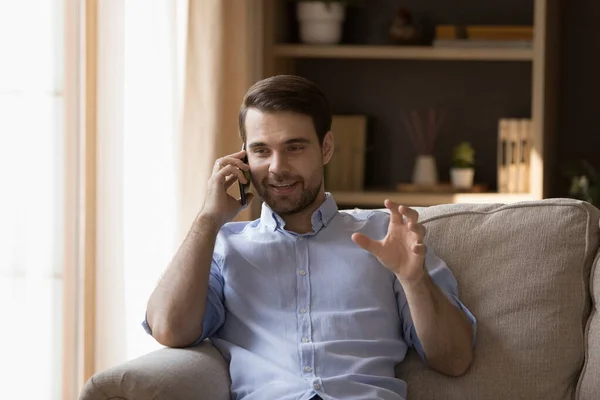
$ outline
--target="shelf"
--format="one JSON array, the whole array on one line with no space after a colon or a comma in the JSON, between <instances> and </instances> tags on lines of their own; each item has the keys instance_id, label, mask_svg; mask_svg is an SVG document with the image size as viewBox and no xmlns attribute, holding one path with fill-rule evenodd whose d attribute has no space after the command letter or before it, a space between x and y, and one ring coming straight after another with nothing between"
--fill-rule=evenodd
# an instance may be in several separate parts
<instances>
[{"instance_id":1,"label":"shelf","mask_svg":"<svg viewBox=\"0 0 600 400\"><path fill-rule=\"evenodd\" d=\"M327 58L350 59L398 59L421 60L452 60L495 61L533 61L533 49L479 48L436 48L428 46L379 46L357 45L338 45L334 46L324 45L307 45L283 44L274 46L274 56L281 58Z\"/></svg>"},{"instance_id":2,"label":"shelf","mask_svg":"<svg viewBox=\"0 0 600 400\"><path fill-rule=\"evenodd\" d=\"M534 195L527 193L518 193L514 194L506 193L412 193L367 191L363 192L332 192L333 197L342 209L344 204L355 206L367 206L371 207L379 205L383 206L384 199L389 199L397 203L409 206L429 206L442 204L461 203L511 203L530 200L535 200Z\"/></svg>"}]
</instances>

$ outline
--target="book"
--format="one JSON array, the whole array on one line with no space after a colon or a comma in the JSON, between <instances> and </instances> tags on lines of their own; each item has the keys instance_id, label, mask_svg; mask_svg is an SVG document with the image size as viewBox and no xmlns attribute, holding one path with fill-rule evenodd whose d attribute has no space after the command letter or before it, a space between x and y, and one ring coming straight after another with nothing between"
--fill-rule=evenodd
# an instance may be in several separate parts
<instances>
[{"instance_id":1,"label":"book","mask_svg":"<svg viewBox=\"0 0 600 400\"><path fill-rule=\"evenodd\" d=\"M518 153L518 170L517 191L521 193L529 192L530 189L529 184L530 162L531 142L532 133L531 128L532 127L531 120L527 119L520 119L518 122L519 126L518 130L519 134Z\"/></svg>"},{"instance_id":2,"label":"book","mask_svg":"<svg viewBox=\"0 0 600 400\"><path fill-rule=\"evenodd\" d=\"M507 159L508 166L508 180L507 184L508 188L508 193L518 193L519 163L518 151L519 145L519 120L515 119L508 119L508 161Z\"/></svg>"},{"instance_id":3,"label":"book","mask_svg":"<svg viewBox=\"0 0 600 400\"><path fill-rule=\"evenodd\" d=\"M533 41L533 26L508 25L436 25L435 30L435 39L458 39L481 40L512 41L512 40L525 41Z\"/></svg>"},{"instance_id":4,"label":"book","mask_svg":"<svg viewBox=\"0 0 600 400\"><path fill-rule=\"evenodd\" d=\"M471 25L466 27L466 34L469 39L488 40L510 41L514 40L519 41L533 41L533 26L506 26L484 25Z\"/></svg>"},{"instance_id":5,"label":"book","mask_svg":"<svg viewBox=\"0 0 600 400\"><path fill-rule=\"evenodd\" d=\"M532 123L530 119L525 119L505 118L498 121L497 169L497 187L499 193L528 193L530 190L530 168L532 145Z\"/></svg>"},{"instance_id":6,"label":"book","mask_svg":"<svg viewBox=\"0 0 600 400\"><path fill-rule=\"evenodd\" d=\"M363 115L334 115L332 121L332 131L334 135L334 153L330 161L325 168L325 178L326 186L329 191L362 191L364 184L364 169L366 150L366 139L367 117Z\"/></svg>"},{"instance_id":7,"label":"book","mask_svg":"<svg viewBox=\"0 0 600 400\"><path fill-rule=\"evenodd\" d=\"M506 119L500 119L498 123L498 133L497 156L497 189L498 193L508 193L508 157L509 121Z\"/></svg>"},{"instance_id":8,"label":"book","mask_svg":"<svg viewBox=\"0 0 600 400\"><path fill-rule=\"evenodd\" d=\"M463 27L458 26L454 25L437 25L435 28L435 39L457 39L462 37L466 37L466 33Z\"/></svg>"},{"instance_id":9,"label":"book","mask_svg":"<svg viewBox=\"0 0 600 400\"><path fill-rule=\"evenodd\" d=\"M513 49L528 49L532 48L532 41L522 40L489 40L467 39L435 39L433 42L433 47L442 48L490 48Z\"/></svg>"}]
</instances>

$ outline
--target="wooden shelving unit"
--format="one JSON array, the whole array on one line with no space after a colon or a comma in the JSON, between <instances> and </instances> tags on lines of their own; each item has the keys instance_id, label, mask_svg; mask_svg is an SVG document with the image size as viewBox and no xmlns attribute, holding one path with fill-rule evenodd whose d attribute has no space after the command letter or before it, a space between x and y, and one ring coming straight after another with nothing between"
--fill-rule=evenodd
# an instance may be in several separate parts
<instances>
[{"instance_id":1,"label":"wooden shelving unit","mask_svg":"<svg viewBox=\"0 0 600 400\"><path fill-rule=\"evenodd\" d=\"M262 20L264 42L263 47L263 76L269 76L282 73L294 73L294 65L297 60L323 59L374 60L408 60L472 62L504 62L531 63L531 118L533 122L533 137L530 174L530 190L526 193L509 194L499 193L403 193L391 191L332 192L339 205L366 206L380 205L387 198L406 205L423 206L452 203L508 203L545 198L553 164L552 156L556 126L557 102L556 90L557 84L557 48L558 0L532 0L534 40L531 48L444 48L423 46L407 47L384 45L356 45L344 44L333 46L314 46L301 44L277 42L277 31L285 23L277 19L281 12L282 2L275 0L264 0L265 5ZM486 160L495 165L496 160ZM489 140L497 141L495 135Z\"/></svg>"},{"instance_id":2,"label":"wooden shelving unit","mask_svg":"<svg viewBox=\"0 0 600 400\"><path fill-rule=\"evenodd\" d=\"M370 207L379 205L383 206L384 199L388 199L400 204L415 206L429 206L442 204L459 203L510 203L529 200L533 200L535 198L530 194L472 193L409 193L376 191L365 191L361 192L331 192L335 199L340 204L346 204L356 206Z\"/></svg>"},{"instance_id":3,"label":"wooden shelving unit","mask_svg":"<svg viewBox=\"0 0 600 400\"><path fill-rule=\"evenodd\" d=\"M428 46L417 46L409 47L387 46L351 45L326 46L282 44L274 46L274 56L278 58L330 58L353 59L424 60L453 60L476 61L532 61L534 57L533 49L473 48L436 48Z\"/></svg>"}]
</instances>

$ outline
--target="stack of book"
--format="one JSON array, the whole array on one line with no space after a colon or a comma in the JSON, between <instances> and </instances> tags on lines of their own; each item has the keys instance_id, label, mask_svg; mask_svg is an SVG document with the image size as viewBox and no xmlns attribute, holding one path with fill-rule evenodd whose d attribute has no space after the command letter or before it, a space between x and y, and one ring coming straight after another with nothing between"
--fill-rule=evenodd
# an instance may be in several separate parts
<instances>
[{"instance_id":1,"label":"stack of book","mask_svg":"<svg viewBox=\"0 0 600 400\"><path fill-rule=\"evenodd\" d=\"M478 25L466 26L444 25L437 25L436 30L435 39L433 43L433 47L461 48L531 48L533 39L533 27L529 26L490 26Z\"/></svg>"},{"instance_id":2,"label":"stack of book","mask_svg":"<svg viewBox=\"0 0 600 400\"><path fill-rule=\"evenodd\" d=\"M530 165L532 145L532 124L530 119L500 119L498 125L498 193L526 193L530 191Z\"/></svg>"}]
</instances>

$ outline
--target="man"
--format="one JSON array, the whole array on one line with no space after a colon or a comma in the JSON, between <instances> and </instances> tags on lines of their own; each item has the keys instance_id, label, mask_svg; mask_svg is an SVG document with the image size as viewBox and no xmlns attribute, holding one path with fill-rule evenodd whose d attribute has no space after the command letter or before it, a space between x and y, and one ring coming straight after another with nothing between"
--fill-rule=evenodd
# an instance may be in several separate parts
<instances>
[{"instance_id":1,"label":"man","mask_svg":"<svg viewBox=\"0 0 600 400\"><path fill-rule=\"evenodd\" d=\"M429 366L453 377L463 374L472 362L475 320L457 298L457 283L446 265L423 245L424 229L418 222L417 211L385 201L388 212L366 211L354 214L340 213L332 196L324 191L323 169L332 157L334 145L329 104L316 84L296 76L277 76L256 83L245 96L239 115L239 131L247 149L248 164L241 162L247 152L241 151L216 160L204 204L188 235L149 300L145 327L160 343L173 347L185 347L209 338L230 363L232 398L245 400L264 399L404 399L407 385L395 377L394 366L404 359L408 346L414 346ZM264 201L260 219L252 222L230 222L241 209L241 203L226 192L237 181L247 183L243 171L250 171L256 192Z\"/></svg>"}]
</instances>

